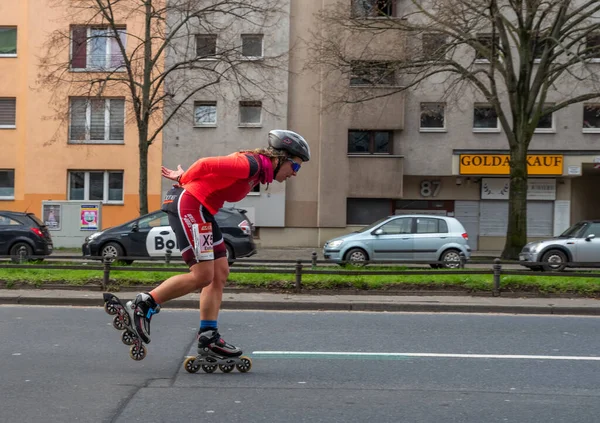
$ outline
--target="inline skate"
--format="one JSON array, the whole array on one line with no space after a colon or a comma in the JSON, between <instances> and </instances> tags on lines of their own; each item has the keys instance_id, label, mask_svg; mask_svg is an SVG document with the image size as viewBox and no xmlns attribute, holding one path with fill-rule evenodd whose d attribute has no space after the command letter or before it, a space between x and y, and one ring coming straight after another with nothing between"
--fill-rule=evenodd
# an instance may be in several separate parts
<instances>
[{"instance_id":1,"label":"inline skate","mask_svg":"<svg viewBox=\"0 0 600 423\"><path fill-rule=\"evenodd\" d=\"M160 310L160 306L157 305L148 294L138 294L135 300L123 304L121 300L113 294L107 293L103 293L104 304L104 308L107 314L114 316L112 324L115 329L122 331L121 339L124 345L131 346L129 354L132 359L138 361L143 360L146 356L147 350L143 343L149 343L150 339L149 335L150 331L149 323L152 315L157 314Z\"/></svg>"},{"instance_id":2,"label":"inline skate","mask_svg":"<svg viewBox=\"0 0 600 423\"><path fill-rule=\"evenodd\" d=\"M230 373L235 367L239 371L243 373L249 372L252 366L252 362L250 358L246 356L242 356L242 351L238 348L226 343L220 336L216 329L211 329L198 334L198 354L195 356L187 356L184 362L184 369L190 373L196 373L201 369L207 373L214 373L218 367L224 373Z\"/></svg>"}]
</instances>

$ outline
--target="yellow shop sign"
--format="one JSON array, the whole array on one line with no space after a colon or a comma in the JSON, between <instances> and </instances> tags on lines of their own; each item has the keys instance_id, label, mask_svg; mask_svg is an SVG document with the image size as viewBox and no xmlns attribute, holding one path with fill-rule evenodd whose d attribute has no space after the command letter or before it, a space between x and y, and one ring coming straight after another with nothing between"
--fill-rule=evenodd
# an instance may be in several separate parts
<instances>
[{"instance_id":1,"label":"yellow shop sign","mask_svg":"<svg viewBox=\"0 0 600 423\"><path fill-rule=\"evenodd\" d=\"M464 175L509 175L510 171L509 164L510 155L506 154L464 154L460 156L459 174ZM563 155L527 155L528 175L563 175Z\"/></svg>"}]
</instances>

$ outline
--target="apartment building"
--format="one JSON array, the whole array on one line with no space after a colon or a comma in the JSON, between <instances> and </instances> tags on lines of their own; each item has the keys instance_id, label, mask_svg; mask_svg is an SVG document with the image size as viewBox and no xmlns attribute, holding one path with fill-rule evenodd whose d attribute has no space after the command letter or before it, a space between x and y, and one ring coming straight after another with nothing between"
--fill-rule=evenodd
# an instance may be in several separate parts
<instances>
[{"instance_id":1,"label":"apartment building","mask_svg":"<svg viewBox=\"0 0 600 423\"><path fill-rule=\"evenodd\" d=\"M2 151L0 155L0 209L34 212L39 217L43 216L42 204L49 201L62 202L89 202L101 205L102 227L114 226L139 215L139 163L137 130L131 120L126 90L108 87L101 96L87 97L83 91L72 90L63 85L44 86L40 84L39 58L49 50L49 36L61 30L65 35L62 48L54 59L54 63L65 63L64 75L88 75L119 71L122 61L115 42L101 22L95 24L83 14L75 16L68 10L50 6L49 2L41 0L18 1L0 0L0 143ZM158 208L160 203L160 170L162 147L160 138L150 150L148 187L150 210ZM141 32L141 24L135 20L127 21L123 18L122 40L127 44L127 35ZM81 240L90 233L80 232Z\"/></svg>"},{"instance_id":2,"label":"apartment building","mask_svg":"<svg viewBox=\"0 0 600 423\"><path fill-rule=\"evenodd\" d=\"M187 74L167 81L167 91L173 93L173 103L182 105L177 117L167 123L164 129L163 162L165 166L175 170L179 164L185 169L199 158L226 155L242 150L268 147L268 132L273 129L291 129L288 123L290 24L290 1L265 0L254 3L258 13L249 12L242 4L226 7L228 13L206 13L198 24L190 23L188 32L174 41L166 53L165 64L167 68L188 59L196 61ZM270 230L281 231L290 224L285 206L289 203L288 186L275 182L267 186L259 185L241 202L226 205L245 209L249 217L256 227L258 236ZM172 182L165 179L162 185L163 194L170 188ZM176 21L179 16L171 15L171 22ZM290 245L297 245L295 240L289 239ZM302 177L308 176L302 167ZM196 92L191 91L199 87L204 87Z\"/></svg>"},{"instance_id":3,"label":"apartment building","mask_svg":"<svg viewBox=\"0 0 600 423\"><path fill-rule=\"evenodd\" d=\"M322 77L323 73L301 72L304 63L310 60L310 51L302 50L293 55L290 64L290 126L308 137L316 159L306 167L310 174L289 183L286 220L289 236L310 245L321 245L330 237L356 229L388 214L425 213L455 216L466 226L473 249L498 250L504 246L508 217L508 143L494 111L478 92L468 89L449 99L441 89L444 81L435 79L415 90L380 98L333 113L323 112L327 95L346 86L353 90L361 90L361 74L339 75L338 86ZM583 219L598 218L599 200L592 194L600 179L600 101L572 104L541 120L536 129L529 151L528 238L533 239L558 235L571 224ZM322 6L292 3L291 38L301 37L318 26L316 15ZM347 13L394 15L401 2L355 1ZM562 84L547 97L547 104L559 103L565 94L583 93L591 87L563 79ZM369 48L372 55L361 60L380 60L378 48L389 49L393 41L385 40ZM396 82L384 76L380 81L381 93ZM587 48L600 43L600 36L591 34L586 41ZM324 1L323 6L343 6L344 2ZM600 57L589 61L588 66L600 66ZM270 241L278 244L282 238L275 236ZM425 49L430 42L419 38ZM401 46L407 40L394 40ZM401 58L397 51L390 57Z\"/></svg>"}]
</instances>

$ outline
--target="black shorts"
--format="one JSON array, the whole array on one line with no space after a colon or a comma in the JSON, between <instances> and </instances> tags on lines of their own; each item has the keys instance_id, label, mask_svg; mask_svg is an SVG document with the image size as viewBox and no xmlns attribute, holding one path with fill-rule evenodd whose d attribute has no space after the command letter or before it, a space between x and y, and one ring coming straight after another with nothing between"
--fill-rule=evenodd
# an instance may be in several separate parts
<instances>
[{"instance_id":1,"label":"black shorts","mask_svg":"<svg viewBox=\"0 0 600 423\"><path fill-rule=\"evenodd\" d=\"M192 195L180 187L174 187L167 192L161 210L167 212L170 225L176 236L178 247L186 264L190 267L198 262L215 260L226 256L226 248L221 231L213 215Z\"/></svg>"}]
</instances>

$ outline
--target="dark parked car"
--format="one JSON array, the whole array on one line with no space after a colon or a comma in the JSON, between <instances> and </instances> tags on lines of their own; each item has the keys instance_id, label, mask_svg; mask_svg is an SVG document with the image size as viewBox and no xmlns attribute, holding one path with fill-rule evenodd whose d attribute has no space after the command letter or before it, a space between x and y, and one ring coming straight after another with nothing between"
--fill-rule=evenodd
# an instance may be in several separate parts
<instances>
[{"instance_id":1,"label":"dark parked car","mask_svg":"<svg viewBox=\"0 0 600 423\"><path fill-rule=\"evenodd\" d=\"M35 256L45 256L51 254L53 249L53 245L50 233L44 223L32 213L8 211L0 211L0 256L4 256L11 255L13 261L18 261L20 257L20 251L23 251L26 258L31 258Z\"/></svg>"},{"instance_id":2,"label":"dark parked car","mask_svg":"<svg viewBox=\"0 0 600 423\"><path fill-rule=\"evenodd\" d=\"M137 218L122 225L94 233L87 237L82 247L83 256L96 256L101 257L109 255L121 257L165 257L167 250L171 250L173 258L182 256L176 244L176 238L168 222L168 217L166 213L159 210ZM253 239L253 228L245 213L245 210L233 208L223 208L214 216L223 234L227 250L227 256L230 262L234 259L251 256L256 253L256 246ZM129 264L134 260L123 260Z\"/></svg>"}]
</instances>

